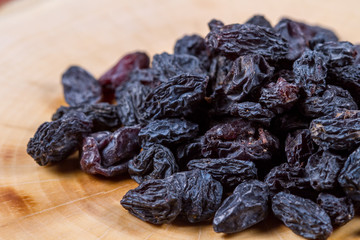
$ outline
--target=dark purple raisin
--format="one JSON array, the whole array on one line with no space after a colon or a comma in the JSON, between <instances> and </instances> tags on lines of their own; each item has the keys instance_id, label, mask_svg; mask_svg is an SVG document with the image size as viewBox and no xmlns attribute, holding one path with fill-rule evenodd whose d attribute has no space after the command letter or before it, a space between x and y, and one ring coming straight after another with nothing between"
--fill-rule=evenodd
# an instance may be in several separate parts
<instances>
[{"instance_id":1,"label":"dark purple raisin","mask_svg":"<svg viewBox=\"0 0 360 240\"><path fill-rule=\"evenodd\" d=\"M320 193L317 199L317 203L321 206L320 207L324 209L331 219L333 226L340 226L345 224L351 220L354 216L355 213L353 204L352 202L349 198L345 197L339 198L327 193Z\"/></svg>"},{"instance_id":2,"label":"dark purple raisin","mask_svg":"<svg viewBox=\"0 0 360 240\"><path fill-rule=\"evenodd\" d=\"M264 220L268 213L268 206L269 190L265 183L255 180L250 180L237 186L233 194L226 198L216 213L213 222L213 227L215 232L233 233L242 231Z\"/></svg>"},{"instance_id":3,"label":"dark purple raisin","mask_svg":"<svg viewBox=\"0 0 360 240\"><path fill-rule=\"evenodd\" d=\"M71 66L62 76L62 82L65 100L71 106L75 106L85 104L92 104L100 102L102 98L102 93L101 86L97 80L89 73L85 70L80 67L76 66Z\"/></svg>"},{"instance_id":4,"label":"dark purple raisin","mask_svg":"<svg viewBox=\"0 0 360 240\"><path fill-rule=\"evenodd\" d=\"M310 180L310 183L313 188L318 191L321 191L333 189L336 185L337 181L337 178L342 166L345 159L341 156L328 151L319 151L308 158L308 162L305 168L307 174Z\"/></svg>"},{"instance_id":5,"label":"dark purple raisin","mask_svg":"<svg viewBox=\"0 0 360 240\"><path fill-rule=\"evenodd\" d=\"M45 122L38 128L33 138L30 139L27 146L27 152L39 165L43 166L52 163L60 162L68 157L80 147L83 136L92 132L93 126L92 121L83 114L81 113L76 113L51 122Z\"/></svg>"},{"instance_id":6,"label":"dark purple raisin","mask_svg":"<svg viewBox=\"0 0 360 240\"><path fill-rule=\"evenodd\" d=\"M132 179L139 183L151 179L159 179L167 177L171 175L179 170L175 160L175 158L171 151L167 148L161 145L157 144L153 144L145 147L143 149L136 157L129 161L129 169L128 171Z\"/></svg>"},{"instance_id":7,"label":"dark purple raisin","mask_svg":"<svg viewBox=\"0 0 360 240\"><path fill-rule=\"evenodd\" d=\"M360 147L359 147L351 154L350 155L345 162L343 167L340 172L338 177L338 181L340 185L344 190L350 198L351 198L356 202L360 202Z\"/></svg>"},{"instance_id":8,"label":"dark purple raisin","mask_svg":"<svg viewBox=\"0 0 360 240\"><path fill-rule=\"evenodd\" d=\"M299 235L308 239L315 239L324 240L329 237L333 230L330 218L325 211L318 205L314 202L308 199L305 199L285 192L281 192L272 197L272 210L275 216L279 219L288 227L295 233Z\"/></svg>"},{"instance_id":9,"label":"dark purple raisin","mask_svg":"<svg viewBox=\"0 0 360 240\"><path fill-rule=\"evenodd\" d=\"M313 141L323 149L346 150L350 151L360 145L360 110L341 110L333 113L313 120L310 125L310 130Z\"/></svg>"},{"instance_id":10,"label":"dark purple raisin","mask_svg":"<svg viewBox=\"0 0 360 240\"><path fill-rule=\"evenodd\" d=\"M288 44L286 40L272 30L272 29L251 24L232 24L230 25L226 25L220 28L217 27L211 30L209 34L206 37L206 42L209 48L220 53L220 54L234 58L249 54L257 54L262 55L265 59L275 61L282 59L284 59L288 51Z\"/></svg>"},{"instance_id":11,"label":"dark purple raisin","mask_svg":"<svg viewBox=\"0 0 360 240\"><path fill-rule=\"evenodd\" d=\"M234 189L237 185L243 182L248 180L257 178L257 170L254 163L250 161L223 158L217 159L204 158L202 159L194 159L190 161L187 165L189 170L197 169L204 170L211 174L212 177L222 183L223 187L230 190Z\"/></svg>"}]
</instances>

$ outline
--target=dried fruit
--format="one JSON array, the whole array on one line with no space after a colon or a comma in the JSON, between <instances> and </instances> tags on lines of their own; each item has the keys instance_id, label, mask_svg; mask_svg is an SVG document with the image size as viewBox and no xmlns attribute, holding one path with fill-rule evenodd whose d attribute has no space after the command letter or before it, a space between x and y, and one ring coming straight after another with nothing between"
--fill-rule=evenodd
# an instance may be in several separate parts
<instances>
[{"instance_id":1,"label":"dried fruit","mask_svg":"<svg viewBox=\"0 0 360 240\"><path fill-rule=\"evenodd\" d=\"M42 166L64 160L79 148L82 140L83 135L91 133L93 127L92 122L83 113L76 113L51 122L45 122L38 128L33 138L30 139L27 146L27 152L38 164Z\"/></svg>"},{"instance_id":2,"label":"dried fruit","mask_svg":"<svg viewBox=\"0 0 360 240\"><path fill-rule=\"evenodd\" d=\"M266 108L271 110L276 113L279 114L283 113L285 110L289 110L295 103L299 97L299 88L297 85L289 83L284 79L280 77L276 83L272 82L270 83L261 90L261 95L258 101L263 104Z\"/></svg>"},{"instance_id":3,"label":"dried fruit","mask_svg":"<svg viewBox=\"0 0 360 240\"><path fill-rule=\"evenodd\" d=\"M310 181L306 174L304 167L297 165L292 166L287 163L283 163L278 166L274 167L265 177L264 181L268 186L272 194L282 191L286 190L298 195L299 194L312 195L310 183Z\"/></svg>"},{"instance_id":4,"label":"dried fruit","mask_svg":"<svg viewBox=\"0 0 360 240\"><path fill-rule=\"evenodd\" d=\"M227 189L234 189L238 185L243 182L248 180L257 178L257 170L254 163L250 161L223 158L217 159L204 158L202 159L194 159L188 162L187 166L189 170L199 169L204 170L209 173L215 179L222 183L223 187Z\"/></svg>"},{"instance_id":5,"label":"dried fruit","mask_svg":"<svg viewBox=\"0 0 360 240\"><path fill-rule=\"evenodd\" d=\"M212 178L210 174L205 171L199 170L194 170L192 171L187 171L173 174L173 175L165 179L165 181L169 181L176 189L181 192L182 204L182 208L181 215L187 219L188 221L192 223L204 221L211 219L217 210L220 206L222 198L223 190L222 185L217 181Z\"/></svg>"},{"instance_id":6,"label":"dried fruit","mask_svg":"<svg viewBox=\"0 0 360 240\"><path fill-rule=\"evenodd\" d=\"M250 94L261 87L265 81L271 77L273 73L274 68L270 66L267 62L262 56L258 55L247 55L239 57L235 60L229 72L224 80L222 84L222 89L226 96L232 100L239 102L243 100Z\"/></svg>"},{"instance_id":7,"label":"dried fruit","mask_svg":"<svg viewBox=\"0 0 360 240\"><path fill-rule=\"evenodd\" d=\"M343 66L350 65L354 62L357 53L355 50L353 45L349 42L325 42L327 43L323 43L316 45L315 49L313 50L321 52L330 59L328 60L327 64L328 68L339 67Z\"/></svg>"},{"instance_id":8,"label":"dried fruit","mask_svg":"<svg viewBox=\"0 0 360 240\"><path fill-rule=\"evenodd\" d=\"M358 105L359 107L360 103L360 93L359 95L360 89L360 65L349 65L347 66L334 68L330 68L327 80L330 83L339 86L348 91L349 91L355 101Z\"/></svg>"},{"instance_id":9,"label":"dried fruit","mask_svg":"<svg viewBox=\"0 0 360 240\"><path fill-rule=\"evenodd\" d=\"M148 143L155 143L165 145L179 144L187 141L192 139L197 136L198 130L198 125L194 123L184 120L173 118L175 119L169 119L155 120L149 123L147 126L143 127L139 133L139 137L143 147Z\"/></svg>"},{"instance_id":10,"label":"dried fruit","mask_svg":"<svg viewBox=\"0 0 360 240\"><path fill-rule=\"evenodd\" d=\"M162 82L169 82L171 78L175 77L179 75L185 75L206 76L206 71L204 70L200 61L197 57L187 54L173 54L173 55L163 52L165 53L154 55L152 63L152 67L155 72L156 77Z\"/></svg>"},{"instance_id":11,"label":"dried fruit","mask_svg":"<svg viewBox=\"0 0 360 240\"><path fill-rule=\"evenodd\" d=\"M243 120L235 120L222 124L216 125L206 132L202 141L202 154L204 157L219 158L228 158L252 160L270 160L275 151L278 149L279 145L278 139L267 131L254 125L250 122Z\"/></svg>"},{"instance_id":12,"label":"dried fruit","mask_svg":"<svg viewBox=\"0 0 360 240\"><path fill-rule=\"evenodd\" d=\"M271 28L272 28L272 27L268 20L267 21L263 15L254 15L254 16L247 20L245 24L252 24L264 27Z\"/></svg>"},{"instance_id":13,"label":"dried fruit","mask_svg":"<svg viewBox=\"0 0 360 240\"><path fill-rule=\"evenodd\" d=\"M64 96L70 107L60 107L49 122L42 124L28 144L28 153L41 165L60 162L79 149L81 167L84 172L109 177L128 173L140 186L126 193L121 203L132 215L154 224L169 223L181 217L192 223L212 220L215 232L231 233L241 231L263 220L268 213L268 196L272 197L273 213L296 233L309 239L326 239L332 231L332 226L340 226L353 218L354 212L360 209L360 84L360 45L338 41L338 37L329 29L283 18L274 28L262 15L255 15L245 23L226 25L215 18L208 23L210 31L205 38L195 34L179 38L174 47L174 54L163 53L153 56L151 67L149 58L144 52L134 52L125 56L98 80L79 67L70 67L63 75ZM317 200L321 208L311 201Z\"/></svg>"},{"instance_id":14,"label":"dried fruit","mask_svg":"<svg viewBox=\"0 0 360 240\"><path fill-rule=\"evenodd\" d=\"M295 74L296 78L295 79L295 83L304 90L306 96L310 97L321 93L325 90L326 86L326 81L325 81L327 74L327 70L326 66L327 60L325 56L319 52L307 50L301 56L301 57L296 60L293 65L293 70Z\"/></svg>"},{"instance_id":15,"label":"dried fruit","mask_svg":"<svg viewBox=\"0 0 360 240\"><path fill-rule=\"evenodd\" d=\"M357 110L358 108L357 104L354 101L352 97L348 91L336 86L331 85L327 85L326 89L322 94L309 97L305 98L301 105L301 109L303 114L308 117L315 118L330 114L339 111L347 109L350 110Z\"/></svg>"},{"instance_id":16,"label":"dried fruit","mask_svg":"<svg viewBox=\"0 0 360 240\"><path fill-rule=\"evenodd\" d=\"M108 136L108 143L102 150L101 154L103 159L102 164L107 167L114 165L115 163L124 162L128 161L139 153L140 149L139 132L141 127L137 125L136 126L122 127L117 130Z\"/></svg>"},{"instance_id":17,"label":"dried fruit","mask_svg":"<svg viewBox=\"0 0 360 240\"><path fill-rule=\"evenodd\" d=\"M324 209L331 219L332 225L335 226L340 226L345 224L351 220L354 216L354 207L352 201L348 198L346 197L338 198L330 194L324 193L320 193L317 199L317 203L321 206L320 207Z\"/></svg>"},{"instance_id":18,"label":"dried fruit","mask_svg":"<svg viewBox=\"0 0 360 240\"><path fill-rule=\"evenodd\" d=\"M66 70L66 71L62 76L62 82L65 100L71 106L75 106L85 104L91 104L98 103L102 99L102 95L101 86L97 80L89 73L85 70L77 66L73 66Z\"/></svg>"},{"instance_id":19,"label":"dried fruit","mask_svg":"<svg viewBox=\"0 0 360 240\"><path fill-rule=\"evenodd\" d=\"M319 206L315 203L310 200L306 199L284 192L280 192L272 198L272 210L275 216L278 218L288 227L295 233L306 238L311 239L327 239L332 232L333 228L332 227L330 218L324 210Z\"/></svg>"},{"instance_id":20,"label":"dried fruit","mask_svg":"<svg viewBox=\"0 0 360 240\"><path fill-rule=\"evenodd\" d=\"M178 167L176 163L175 158L171 151L167 148L161 145L157 144L153 144L145 147L140 153L129 162L129 169L128 171L132 179L139 183L151 179L161 179L169 176L178 171Z\"/></svg>"},{"instance_id":21,"label":"dried fruit","mask_svg":"<svg viewBox=\"0 0 360 240\"><path fill-rule=\"evenodd\" d=\"M337 178L342 166L345 159L341 156L327 151L319 151L308 158L308 162L305 168L307 174L310 180L310 183L313 188L318 191L322 191L332 189L334 188L337 181Z\"/></svg>"},{"instance_id":22,"label":"dried fruit","mask_svg":"<svg viewBox=\"0 0 360 240\"><path fill-rule=\"evenodd\" d=\"M344 110L340 111L337 111L332 114L321 117L313 120L310 125L310 130L313 141L323 149L346 150L350 150L356 148L360 143L360 110Z\"/></svg>"},{"instance_id":23,"label":"dried fruit","mask_svg":"<svg viewBox=\"0 0 360 240\"><path fill-rule=\"evenodd\" d=\"M287 162L291 165L299 164L298 165L307 161L308 157L316 151L316 147L314 143L311 138L310 131L307 129L303 129L301 130L297 130L293 133L289 133L286 139L285 144L285 151L287 158Z\"/></svg>"},{"instance_id":24,"label":"dried fruit","mask_svg":"<svg viewBox=\"0 0 360 240\"><path fill-rule=\"evenodd\" d=\"M145 101L144 108L141 109L142 117L147 120L171 117L186 117L194 114L204 99L206 88L208 81L208 77L189 75L179 75L162 84L153 90L147 97Z\"/></svg>"},{"instance_id":25,"label":"dried fruit","mask_svg":"<svg viewBox=\"0 0 360 240\"><path fill-rule=\"evenodd\" d=\"M99 78L99 81L102 86L109 86L114 89L119 86L124 82L127 81L131 72L132 71L137 68L141 69L149 67L149 58L146 53L140 52L134 52L128 54L124 56L110 69Z\"/></svg>"},{"instance_id":26,"label":"dried fruit","mask_svg":"<svg viewBox=\"0 0 360 240\"><path fill-rule=\"evenodd\" d=\"M96 137L90 136L84 138L82 147L80 164L83 171L87 173L95 175L97 174L105 176L110 177L118 175L127 171L128 167L128 162L124 162L109 166L102 165L103 159L101 152L106 144L108 144L108 139L105 137L101 143ZM109 135L110 133L106 134Z\"/></svg>"},{"instance_id":27,"label":"dried fruit","mask_svg":"<svg viewBox=\"0 0 360 240\"><path fill-rule=\"evenodd\" d=\"M267 109L262 107L260 103L250 102L243 102L239 103L235 103L230 105L228 110L230 114L230 115L239 117L253 121L261 124L265 126L270 126L271 121L275 114L271 111Z\"/></svg>"},{"instance_id":28,"label":"dried fruit","mask_svg":"<svg viewBox=\"0 0 360 240\"><path fill-rule=\"evenodd\" d=\"M194 34L192 35L187 35L176 41L174 49L174 54L188 54L197 57L200 61L201 62L204 69L208 69L210 65L210 60L207 51L205 41L205 39L198 35Z\"/></svg>"},{"instance_id":29,"label":"dried fruit","mask_svg":"<svg viewBox=\"0 0 360 240\"><path fill-rule=\"evenodd\" d=\"M141 220L155 224L159 224L168 223L174 220L180 213L182 209L182 205L181 192L174 189L171 182L160 179L155 179L153 180L149 180L142 183L136 188L127 192L121 201L121 205L133 215L141 219Z\"/></svg>"},{"instance_id":30,"label":"dried fruit","mask_svg":"<svg viewBox=\"0 0 360 240\"><path fill-rule=\"evenodd\" d=\"M144 106L147 95L151 92L151 88L140 83L140 81L129 81L118 87L115 91L115 96L117 103L117 107L116 107L118 115L123 125L128 126L134 125L138 124L142 122L141 114L141 110Z\"/></svg>"},{"instance_id":31,"label":"dried fruit","mask_svg":"<svg viewBox=\"0 0 360 240\"><path fill-rule=\"evenodd\" d=\"M72 106L68 107L62 106L57 109L56 113L53 114L52 119L54 121L66 117L64 116L83 114L90 120L92 121L93 127L93 132L99 131L110 130L116 129L120 127L122 123L120 118L117 112L117 108L113 105L106 103L100 103L96 104L89 104L76 106Z\"/></svg>"},{"instance_id":32,"label":"dried fruit","mask_svg":"<svg viewBox=\"0 0 360 240\"><path fill-rule=\"evenodd\" d=\"M233 194L226 198L216 213L213 222L213 227L216 232L232 233L244 230L264 220L268 213L268 205L269 191L265 183L256 180L252 180L240 184L236 188Z\"/></svg>"},{"instance_id":33,"label":"dried fruit","mask_svg":"<svg viewBox=\"0 0 360 240\"><path fill-rule=\"evenodd\" d=\"M284 59L288 51L288 45L286 40L282 38L276 33L272 29L251 24L233 24L213 28L205 38L207 46L211 49L218 52L222 55L228 56L234 58L249 54L257 54L262 55L265 59L270 60L277 61L281 59Z\"/></svg>"},{"instance_id":34,"label":"dried fruit","mask_svg":"<svg viewBox=\"0 0 360 240\"><path fill-rule=\"evenodd\" d=\"M338 181L340 185L350 198L357 202L360 202L360 147L359 147L351 154L350 155L345 162L343 167L340 172L338 177Z\"/></svg>"}]
</instances>

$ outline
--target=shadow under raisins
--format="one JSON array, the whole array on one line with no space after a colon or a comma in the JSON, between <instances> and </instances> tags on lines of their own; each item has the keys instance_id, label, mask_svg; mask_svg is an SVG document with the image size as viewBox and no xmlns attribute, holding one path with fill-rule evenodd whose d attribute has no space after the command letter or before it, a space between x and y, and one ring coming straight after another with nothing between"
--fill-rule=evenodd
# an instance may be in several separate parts
<instances>
[{"instance_id":1,"label":"shadow under raisins","mask_svg":"<svg viewBox=\"0 0 360 240\"><path fill-rule=\"evenodd\" d=\"M81 172L80 162L78 154L79 153L75 153L66 159L56 163L50 165L46 167L48 171L51 171L61 175L61 174L65 175L77 173Z\"/></svg>"},{"instance_id":2,"label":"shadow under raisins","mask_svg":"<svg viewBox=\"0 0 360 240\"><path fill-rule=\"evenodd\" d=\"M126 180L131 179L130 174L129 176L128 172L125 172L118 176L108 177L107 177L100 175L91 175L91 177L95 178L97 180L105 182L118 182ZM84 174L86 174L85 171ZM136 183L135 180L134 183Z\"/></svg>"},{"instance_id":3,"label":"shadow under raisins","mask_svg":"<svg viewBox=\"0 0 360 240\"><path fill-rule=\"evenodd\" d=\"M263 221L249 228L250 229L254 230L258 233L260 233L264 235L271 235L271 233L277 229L282 225L281 221L280 221L274 217L275 216L270 215ZM224 234L221 236L225 239L227 239L232 238L238 234L241 234L241 232L237 233Z\"/></svg>"},{"instance_id":4,"label":"shadow under raisins","mask_svg":"<svg viewBox=\"0 0 360 240\"><path fill-rule=\"evenodd\" d=\"M119 182L125 180L130 179L130 175L126 172L118 176L108 177L107 177L100 175L94 175L88 174L82 171L80 164L79 154L80 153L76 152L66 159L62 161L57 163L51 164L47 167L46 165L47 171L51 171L59 175L69 175L80 174L84 174L88 175L97 180L104 182Z\"/></svg>"},{"instance_id":5,"label":"shadow under raisins","mask_svg":"<svg viewBox=\"0 0 360 240\"><path fill-rule=\"evenodd\" d=\"M263 221L253 226L253 228L257 230L259 232L265 233L269 233L277 229L284 224L274 216L270 214L269 215L264 221Z\"/></svg>"},{"instance_id":6,"label":"shadow under raisins","mask_svg":"<svg viewBox=\"0 0 360 240\"><path fill-rule=\"evenodd\" d=\"M179 216L172 222L171 221L171 225L173 225L177 227L190 228L199 227L208 226L212 224L212 220L206 221L195 223L189 223L189 221L183 217Z\"/></svg>"}]
</instances>

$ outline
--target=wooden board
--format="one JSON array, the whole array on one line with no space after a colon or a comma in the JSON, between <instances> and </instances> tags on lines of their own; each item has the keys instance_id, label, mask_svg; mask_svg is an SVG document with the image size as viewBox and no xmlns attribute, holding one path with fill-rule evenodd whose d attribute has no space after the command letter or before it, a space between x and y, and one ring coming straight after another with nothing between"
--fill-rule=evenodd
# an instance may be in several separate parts
<instances>
[{"instance_id":1,"label":"wooden board","mask_svg":"<svg viewBox=\"0 0 360 240\"><path fill-rule=\"evenodd\" d=\"M212 226L205 224L190 225L178 223L156 226L145 223L130 215L120 206L119 201L127 190L137 186L133 181L125 178L108 179L91 176L81 172L76 159L69 159L61 165L48 167L39 167L26 153L26 144L37 128L43 122L49 120L55 109L64 103L60 81L60 75L71 64L81 65L97 76L101 74L124 54L134 50L145 50L151 55L165 51L171 52L175 40L185 34L194 33L205 35L207 31L207 22L212 18L218 18L227 23L243 22L254 13L263 13L274 25L282 15L316 24L333 27L342 39L357 42L360 38L359 26L360 18L358 12L360 1L261 1L257 0L247 1L188 0L128 1L105 0L99 1L73 0L18 0L3 5L0 9L0 115L0 239L179 239L303 239L294 234L276 220L269 220L241 233L228 236L212 232ZM359 217L350 223L335 231L330 239L360 239L360 221Z\"/></svg>"}]
</instances>

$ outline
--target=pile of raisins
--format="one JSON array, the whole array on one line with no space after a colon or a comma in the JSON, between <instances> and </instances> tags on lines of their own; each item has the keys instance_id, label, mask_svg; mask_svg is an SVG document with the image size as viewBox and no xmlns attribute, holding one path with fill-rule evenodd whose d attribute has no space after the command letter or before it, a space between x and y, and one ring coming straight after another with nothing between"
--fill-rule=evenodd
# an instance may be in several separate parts
<instances>
[{"instance_id":1,"label":"pile of raisins","mask_svg":"<svg viewBox=\"0 0 360 240\"><path fill-rule=\"evenodd\" d=\"M65 99L69 106L61 106L52 117L52 121L43 123L28 143L27 152L40 165L59 163L79 150L79 161L83 172L107 176L128 175L138 183L138 187L127 192L120 204L133 215L148 223L163 224L181 218L192 223L211 220L215 232L232 233L242 231L262 221L270 214L274 215L295 233L309 239L326 239L336 227L345 224L353 218L360 204L360 98L360 46L339 40L331 30L283 18L274 28L264 17L256 15L243 24L226 25L217 19L209 22L210 31L205 38L197 35L184 36L176 42L173 54L163 53L155 55L152 60L143 52L129 53L97 80L82 67L72 66L61 76Z\"/></svg>"}]
</instances>

